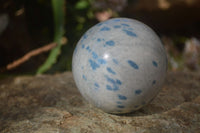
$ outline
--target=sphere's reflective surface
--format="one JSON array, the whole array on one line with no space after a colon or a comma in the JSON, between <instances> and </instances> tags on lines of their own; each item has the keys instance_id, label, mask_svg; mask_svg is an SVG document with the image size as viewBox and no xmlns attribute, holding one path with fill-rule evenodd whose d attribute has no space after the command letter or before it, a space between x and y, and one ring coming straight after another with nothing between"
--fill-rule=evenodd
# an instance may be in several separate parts
<instances>
[{"instance_id":1,"label":"sphere's reflective surface","mask_svg":"<svg viewBox=\"0 0 200 133\"><path fill-rule=\"evenodd\" d=\"M76 84L83 97L92 104L108 113L128 113L138 109L145 105L153 99L160 90L165 78L167 67L167 59L165 50L159 38L149 27L138 21L132 19L122 18L115 18L98 24L94 26L85 33L80 40L77 45L73 55L72 68L73 73Z\"/></svg>"}]
</instances>

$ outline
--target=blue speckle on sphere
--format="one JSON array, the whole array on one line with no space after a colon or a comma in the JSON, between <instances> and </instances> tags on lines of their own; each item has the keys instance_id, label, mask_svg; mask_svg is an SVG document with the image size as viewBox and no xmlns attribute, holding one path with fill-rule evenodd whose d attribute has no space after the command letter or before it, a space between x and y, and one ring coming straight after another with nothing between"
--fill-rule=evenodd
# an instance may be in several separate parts
<instances>
[{"instance_id":1,"label":"blue speckle on sphere","mask_svg":"<svg viewBox=\"0 0 200 133\"><path fill-rule=\"evenodd\" d=\"M100 26L104 23L99 23L95 26Z\"/></svg>"},{"instance_id":2,"label":"blue speckle on sphere","mask_svg":"<svg viewBox=\"0 0 200 133\"><path fill-rule=\"evenodd\" d=\"M128 30L131 31L134 29L129 27Z\"/></svg>"},{"instance_id":3,"label":"blue speckle on sphere","mask_svg":"<svg viewBox=\"0 0 200 133\"><path fill-rule=\"evenodd\" d=\"M128 35L132 37L136 37L137 36L134 32L127 30L124 29L123 31Z\"/></svg>"},{"instance_id":4,"label":"blue speckle on sphere","mask_svg":"<svg viewBox=\"0 0 200 133\"><path fill-rule=\"evenodd\" d=\"M94 86L99 88L99 84L97 83L93 84L96 85Z\"/></svg>"},{"instance_id":5,"label":"blue speckle on sphere","mask_svg":"<svg viewBox=\"0 0 200 133\"><path fill-rule=\"evenodd\" d=\"M92 57L95 59L99 58L98 57L98 55L94 52L92 52Z\"/></svg>"},{"instance_id":6,"label":"blue speckle on sphere","mask_svg":"<svg viewBox=\"0 0 200 133\"><path fill-rule=\"evenodd\" d=\"M142 93L142 90L138 89L139 90L135 90L135 94L139 95L140 94Z\"/></svg>"},{"instance_id":7,"label":"blue speckle on sphere","mask_svg":"<svg viewBox=\"0 0 200 133\"><path fill-rule=\"evenodd\" d=\"M96 62L90 59L89 61L90 65L91 66L93 70L95 70L100 67L100 65L96 63Z\"/></svg>"},{"instance_id":8,"label":"blue speckle on sphere","mask_svg":"<svg viewBox=\"0 0 200 133\"><path fill-rule=\"evenodd\" d=\"M84 80L88 80L87 79L85 75L82 75L82 77Z\"/></svg>"},{"instance_id":9,"label":"blue speckle on sphere","mask_svg":"<svg viewBox=\"0 0 200 133\"><path fill-rule=\"evenodd\" d=\"M87 46L86 49L88 52L91 52L91 50L89 46Z\"/></svg>"},{"instance_id":10,"label":"blue speckle on sphere","mask_svg":"<svg viewBox=\"0 0 200 133\"><path fill-rule=\"evenodd\" d=\"M104 27L99 30L101 31L109 31L111 29L108 27L104 26Z\"/></svg>"},{"instance_id":11,"label":"blue speckle on sphere","mask_svg":"<svg viewBox=\"0 0 200 133\"><path fill-rule=\"evenodd\" d=\"M110 85L106 85L106 89L109 90L113 90L111 86Z\"/></svg>"},{"instance_id":12,"label":"blue speckle on sphere","mask_svg":"<svg viewBox=\"0 0 200 133\"><path fill-rule=\"evenodd\" d=\"M108 82L113 83L111 84L116 84L116 81L114 79L110 78L107 76L105 76Z\"/></svg>"},{"instance_id":13,"label":"blue speckle on sphere","mask_svg":"<svg viewBox=\"0 0 200 133\"><path fill-rule=\"evenodd\" d=\"M85 47L84 43L83 45L82 43L82 49L86 48Z\"/></svg>"},{"instance_id":14,"label":"blue speckle on sphere","mask_svg":"<svg viewBox=\"0 0 200 133\"><path fill-rule=\"evenodd\" d=\"M134 61L130 60L128 60L128 64L135 69L139 69L139 67Z\"/></svg>"},{"instance_id":15,"label":"blue speckle on sphere","mask_svg":"<svg viewBox=\"0 0 200 133\"><path fill-rule=\"evenodd\" d=\"M96 90L98 90L100 86L98 85L100 84L96 83L94 85Z\"/></svg>"},{"instance_id":16,"label":"blue speckle on sphere","mask_svg":"<svg viewBox=\"0 0 200 133\"><path fill-rule=\"evenodd\" d=\"M122 84L120 80L117 79L116 82L119 86L120 85Z\"/></svg>"},{"instance_id":17,"label":"blue speckle on sphere","mask_svg":"<svg viewBox=\"0 0 200 133\"><path fill-rule=\"evenodd\" d=\"M97 42L100 42L102 40L99 38L98 37Z\"/></svg>"},{"instance_id":18,"label":"blue speckle on sphere","mask_svg":"<svg viewBox=\"0 0 200 133\"><path fill-rule=\"evenodd\" d=\"M114 46L115 44L115 42L111 40L109 41L108 42L107 40L106 45L110 46Z\"/></svg>"},{"instance_id":19,"label":"blue speckle on sphere","mask_svg":"<svg viewBox=\"0 0 200 133\"><path fill-rule=\"evenodd\" d=\"M115 75L117 73L115 72L109 67L107 67L107 71L112 74Z\"/></svg>"},{"instance_id":20,"label":"blue speckle on sphere","mask_svg":"<svg viewBox=\"0 0 200 133\"><path fill-rule=\"evenodd\" d=\"M121 85L121 81L117 79L118 80L115 80L107 76L105 76L106 80L110 83L111 83L113 87L109 86L111 85L106 85L107 90L110 90L115 91L119 90L119 85Z\"/></svg>"},{"instance_id":21,"label":"blue speckle on sphere","mask_svg":"<svg viewBox=\"0 0 200 133\"><path fill-rule=\"evenodd\" d=\"M158 65L156 61L152 61L153 66L158 67Z\"/></svg>"},{"instance_id":22,"label":"blue speckle on sphere","mask_svg":"<svg viewBox=\"0 0 200 133\"><path fill-rule=\"evenodd\" d=\"M119 87L114 84L112 88L110 85L106 85L106 89L111 91L115 91L119 90Z\"/></svg>"},{"instance_id":23,"label":"blue speckle on sphere","mask_svg":"<svg viewBox=\"0 0 200 133\"><path fill-rule=\"evenodd\" d=\"M122 25L128 27L130 26L127 24L123 24L125 23L121 24Z\"/></svg>"},{"instance_id":24,"label":"blue speckle on sphere","mask_svg":"<svg viewBox=\"0 0 200 133\"><path fill-rule=\"evenodd\" d=\"M116 25L113 27L117 29L120 28L122 27L119 25Z\"/></svg>"},{"instance_id":25,"label":"blue speckle on sphere","mask_svg":"<svg viewBox=\"0 0 200 133\"><path fill-rule=\"evenodd\" d=\"M127 100L127 97L122 95L118 94L118 98L121 100Z\"/></svg>"},{"instance_id":26,"label":"blue speckle on sphere","mask_svg":"<svg viewBox=\"0 0 200 133\"><path fill-rule=\"evenodd\" d=\"M102 64L106 64L106 60L105 59L101 59L101 58L97 60L98 62L98 63Z\"/></svg>"}]
</instances>

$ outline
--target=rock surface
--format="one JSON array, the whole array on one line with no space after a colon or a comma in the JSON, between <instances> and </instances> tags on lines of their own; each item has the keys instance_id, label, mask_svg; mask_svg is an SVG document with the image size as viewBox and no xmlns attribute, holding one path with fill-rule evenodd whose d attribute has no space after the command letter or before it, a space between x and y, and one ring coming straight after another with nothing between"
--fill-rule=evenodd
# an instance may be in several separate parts
<instances>
[{"instance_id":1,"label":"rock surface","mask_svg":"<svg viewBox=\"0 0 200 133\"><path fill-rule=\"evenodd\" d=\"M117 115L107 114L85 102L78 91L73 80L72 72L65 72L67 73L53 75L27 76L21 76L13 78L8 78L0 81L0 132L5 133L52 133L66 133L70 132L79 133L77 132L86 133L98 132L129 133L200 133L200 73L169 72L165 83L161 91L155 99L150 104L139 110L130 114L122 115L121 116Z\"/></svg>"}]
</instances>

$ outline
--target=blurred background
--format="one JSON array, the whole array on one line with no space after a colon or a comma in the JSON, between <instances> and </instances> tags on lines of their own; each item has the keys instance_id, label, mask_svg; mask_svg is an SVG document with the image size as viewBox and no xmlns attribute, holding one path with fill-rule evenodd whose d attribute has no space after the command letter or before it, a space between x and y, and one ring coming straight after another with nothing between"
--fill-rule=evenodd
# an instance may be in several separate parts
<instances>
[{"instance_id":1,"label":"blurred background","mask_svg":"<svg viewBox=\"0 0 200 133\"><path fill-rule=\"evenodd\" d=\"M26 74L56 73L71 70L71 64L73 51L77 43L84 32L97 23L115 17L124 17L133 18L143 22L152 28L160 37L166 49L168 54L169 70L174 71L200 71L200 0L30 0L0 0L0 76ZM51 42L56 42L56 46Z\"/></svg>"}]
</instances>

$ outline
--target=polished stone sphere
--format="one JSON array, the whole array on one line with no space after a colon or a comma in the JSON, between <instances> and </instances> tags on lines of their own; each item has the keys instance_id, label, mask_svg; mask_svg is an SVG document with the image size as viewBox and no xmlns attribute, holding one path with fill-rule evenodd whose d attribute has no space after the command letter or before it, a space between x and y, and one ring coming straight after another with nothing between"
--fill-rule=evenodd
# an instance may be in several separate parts
<instances>
[{"instance_id":1,"label":"polished stone sphere","mask_svg":"<svg viewBox=\"0 0 200 133\"><path fill-rule=\"evenodd\" d=\"M97 24L88 30L80 39L73 53L72 70L75 82L82 96L90 103L106 112L116 114L129 113L139 109L148 103L157 95L161 88L165 78L167 69L167 56L164 47L159 38L151 28L137 20L125 18L115 18Z\"/></svg>"}]
</instances>

